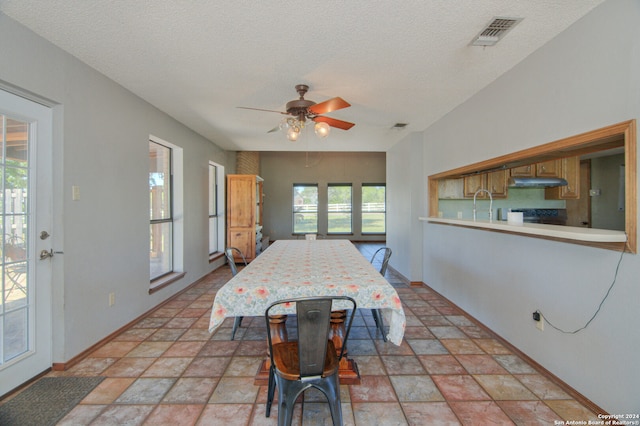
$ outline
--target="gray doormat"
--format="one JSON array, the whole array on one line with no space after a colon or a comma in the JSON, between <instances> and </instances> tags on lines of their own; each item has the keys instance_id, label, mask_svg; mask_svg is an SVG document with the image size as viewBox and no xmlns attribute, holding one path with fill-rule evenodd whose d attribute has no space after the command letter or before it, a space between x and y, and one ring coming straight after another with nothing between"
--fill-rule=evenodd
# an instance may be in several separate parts
<instances>
[{"instance_id":1,"label":"gray doormat","mask_svg":"<svg viewBox=\"0 0 640 426\"><path fill-rule=\"evenodd\" d=\"M37 426L54 425L70 411L104 379L104 377L46 377L40 379L10 400L0 406L0 425L5 426L22 425Z\"/></svg>"}]
</instances>

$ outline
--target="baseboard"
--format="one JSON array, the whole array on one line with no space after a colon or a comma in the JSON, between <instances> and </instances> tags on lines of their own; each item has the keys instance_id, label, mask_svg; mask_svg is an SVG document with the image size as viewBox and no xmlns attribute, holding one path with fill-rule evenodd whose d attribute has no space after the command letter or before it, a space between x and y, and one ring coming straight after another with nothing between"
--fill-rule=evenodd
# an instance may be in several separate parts
<instances>
[{"instance_id":1,"label":"baseboard","mask_svg":"<svg viewBox=\"0 0 640 426\"><path fill-rule=\"evenodd\" d=\"M537 362L501 336L478 320L470 314L458 306L450 300L423 282L419 283L437 294L457 309L468 319L483 330L493 336L502 344L533 367L537 371L541 374L552 380L564 391L577 401L588 408L595 413L600 414L607 415L608 413L592 401L583 395Z\"/></svg>"},{"instance_id":2,"label":"baseboard","mask_svg":"<svg viewBox=\"0 0 640 426\"><path fill-rule=\"evenodd\" d=\"M105 337L66 362L62 363L53 363L51 369L54 371L65 371L78 363L91 353L112 340L116 336L130 328L142 319L171 301L179 295L187 291L192 287L201 282L210 272L204 276L159 304L134 319L125 325L116 330Z\"/></svg>"}]
</instances>

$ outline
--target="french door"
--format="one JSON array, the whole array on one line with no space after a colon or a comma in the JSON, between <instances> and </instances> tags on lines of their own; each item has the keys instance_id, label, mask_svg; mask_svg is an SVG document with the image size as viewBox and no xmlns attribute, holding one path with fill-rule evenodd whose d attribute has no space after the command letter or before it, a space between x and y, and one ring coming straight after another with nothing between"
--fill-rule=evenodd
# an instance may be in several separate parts
<instances>
[{"instance_id":1,"label":"french door","mask_svg":"<svg viewBox=\"0 0 640 426\"><path fill-rule=\"evenodd\" d=\"M52 112L50 108L0 90L0 284L0 396L49 368L52 364L51 295L52 284L51 259L49 255L51 226L52 160Z\"/></svg>"}]
</instances>

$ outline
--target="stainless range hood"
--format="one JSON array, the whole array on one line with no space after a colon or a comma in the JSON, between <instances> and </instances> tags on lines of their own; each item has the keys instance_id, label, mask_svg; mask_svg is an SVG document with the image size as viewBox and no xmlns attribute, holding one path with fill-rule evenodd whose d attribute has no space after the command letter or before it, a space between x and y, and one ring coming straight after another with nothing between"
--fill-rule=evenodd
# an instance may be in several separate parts
<instances>
[{"instance_id":1,"label":"stainless range hood","mask_svg":"<svg viewBox=\"0 0 640 426\"><path fill-rule=\"evenodd\" d=\"M535 188L556 187L569 185L568 184L567 180L562 178L531 177L510 177L508 184L509 187L531 188Z\"/></svg>"}]
</instances>

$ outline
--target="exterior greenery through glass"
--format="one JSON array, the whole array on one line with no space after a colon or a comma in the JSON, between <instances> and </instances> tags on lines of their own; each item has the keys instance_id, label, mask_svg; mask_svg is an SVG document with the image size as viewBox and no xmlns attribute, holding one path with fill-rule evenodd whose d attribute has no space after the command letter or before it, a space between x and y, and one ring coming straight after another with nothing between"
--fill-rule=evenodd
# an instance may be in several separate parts
<instances>
[{"instance_id":1,"label":"exterior greenery through glass","mask_svg":"<svg viewBox=\"0 0 640 426\"><path fill-rule=\"evenodd\" d=\"M383 184L362 184L362 205L361 209L362 213L362 234L386 234L386 186Z\"/></svg>"},{"instance_id":2,"label":"exterior greenery through glass","mask_svg":"<svg viewBox=\"0 0 640 426\"><path fill-rule=\"evenodd\" d=\"M293 233L297 234L318 233L318 184L293 184L293 222Z\"/></svg>"},{"instance_id":3,"label":"exterior greenery through glass","mask_svg":"<svg viewBox=\"0 0 640 426\"><path fill-rule=\"evenodd\" d=\"M330 234L348 234L352 233L352 188L351 184L328 184L328 196L327 215L328 221L327 232Z\"/></svg>"}]
</instances>

